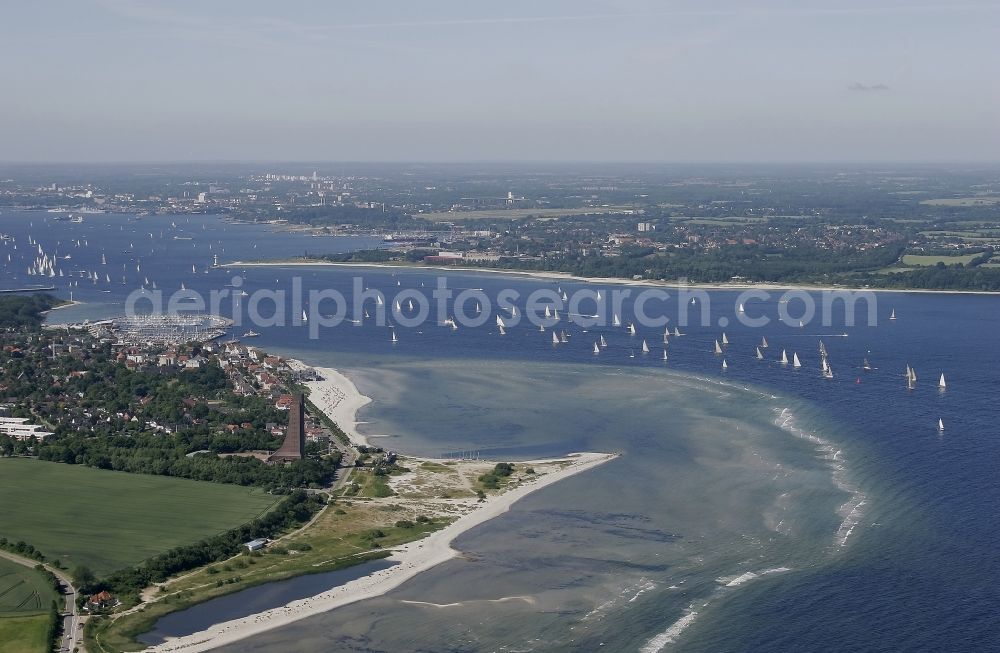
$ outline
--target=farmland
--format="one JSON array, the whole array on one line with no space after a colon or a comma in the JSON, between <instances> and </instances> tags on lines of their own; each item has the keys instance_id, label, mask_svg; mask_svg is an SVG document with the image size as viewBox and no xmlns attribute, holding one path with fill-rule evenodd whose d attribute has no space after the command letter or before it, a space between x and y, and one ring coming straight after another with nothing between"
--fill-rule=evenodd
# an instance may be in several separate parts
<instances>
[{"instance_id":1,"label":"farmland","mask_svg":"<svg viewBox=\"0 0 1000 653\"><path fill-rule=\"evenodd\" d=\"M196 541L252 520L272 507L279 498L257 489L158 476L122 473L64 464L24 459L0 459L0 490L5 500L0 506L0 535L13 542L21 540L33 545L51 560L58 560L66 567L87 566L100 576L178 546Z\"/></svg>"},{"instance_id":2,"label":"farmland","mask_svg":"<svg viewBox=\"0 0 1000 653\"><path fill-rule=\"evenodd\" d=\"M49 611L53 601L61 600L46 578L38 572L30 568L0 557L0 642L5 652L18 653L43 653L48 650L48 629L52 618Z\"/></svg>"},{"instance_id":3,"label":"farmland","mask_svg":"<svg viewBox=\"0 0 1000 653\"><path fill-rule=\"evenodd\" d=\"M944 255L905 255L901 258L904 266L932 266L936 265L940 262L946 265L960 264L967 265L982 254L977 253L972 254L950 256Z\"/></svg>"}]
</instances>

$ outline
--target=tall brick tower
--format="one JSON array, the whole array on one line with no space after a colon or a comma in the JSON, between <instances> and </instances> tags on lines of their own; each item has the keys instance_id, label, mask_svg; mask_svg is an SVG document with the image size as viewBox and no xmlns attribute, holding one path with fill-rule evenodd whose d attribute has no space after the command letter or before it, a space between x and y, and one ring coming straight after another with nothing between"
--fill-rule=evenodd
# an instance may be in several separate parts
<instances>
[{"instance_id":1,"label":"tall brick tower","mask_svg":"<svg viewBox=\"0 0 1000 653\"><path fill-rule=\"evenodd\" d=\"M289 412L289 421L284 441L280 448L268 458L273 462L285 462L302 459L305 446L304 413L305 415L304 397L300 392L294 395L294 401Z\"/></svg>"}]
</instances>

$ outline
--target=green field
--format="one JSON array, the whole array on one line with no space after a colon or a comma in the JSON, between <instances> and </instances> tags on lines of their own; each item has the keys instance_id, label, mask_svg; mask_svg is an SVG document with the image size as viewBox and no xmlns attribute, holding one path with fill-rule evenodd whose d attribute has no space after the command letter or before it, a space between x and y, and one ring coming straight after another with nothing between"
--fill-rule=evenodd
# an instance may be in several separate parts
<instances>
[{"instance_id":1,"label":"green field","mask_svg":"<svg viewBox=\"0 0 1000 653\"><path fill-rule=\"evenodd\" d=\"M58 595L45 577L33 569L0 557L0 617L17 616L47 613L53 601L59 599Z\"/></svg>"},{"instance_id":2,"label":"green field","mask_svg":"<svg viewBox=\"0 0 1000 653\"><path fill-rule=\"evenodd\" d=\"M967 264L982 254L970 254L968 255L951 256L919 255L904 255L902 258L903 265L912 266L933 266L940 262L946 265L959 264Z\"/></svg>"},{"instance_id":3,"label":"green field","mask_svg":"<svg viewBox=\"0 0 1000 653\"><path fill-rule=\"evenodd\" d=\"M261 490L160 476L132 474L26 459L0 459L0 535L11 541L22 540L33 545L51 560L57 558L68 568L83 564L101 575L138 562L179 545L193 542L249 521L266 511L280 499Z\"/></svg>"},{"instance_id":4,"label":"green field","mask_svg":"<svg viewBox=\"0 0 1000 653\"><path fill-rule=\"evenodd\" d=\"M47 637L50 618L48 614L33 616L0 618L0 649L5 653L46 653L49 649L49 643Z\"/></svg>"}]
</instances>

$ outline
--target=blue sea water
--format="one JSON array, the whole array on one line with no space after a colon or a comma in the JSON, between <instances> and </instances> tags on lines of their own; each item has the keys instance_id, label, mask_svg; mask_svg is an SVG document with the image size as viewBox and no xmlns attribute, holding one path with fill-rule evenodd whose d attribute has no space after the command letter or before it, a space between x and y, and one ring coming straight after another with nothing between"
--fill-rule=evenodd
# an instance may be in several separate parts
<instances>
[{"instance_id":1,"label":"blue sea water","mask_svg":"<svg viewBox=\"0 0 1000 653\"><path fill-rule=\"evenodd\" d=\"M393 345L385 328L344 324L309 340L307 326L258 329L257 346L344 369L375 402L363 412L364 430L405 453L435 455L472 451L499 458L558 455L582 449L622 451L621 459L522 500L510 513L468 533L455 543L466 555L418 577L394 592L242 642L228 650L285 651L290 640L301 650L634 650L725 651L987 650L1000 634L1000 562L995 541L1000 503L1000 412L995 401L1000 350L992 340L1000 325L998 299L990 296L878 293L878 325L846 326L838 309L830 325L743 327L736 319L737 292L713 290L711 324L682 326L685 336L671 339L668 363L659 360L658 332L572 328L570 344L553 347L549 333L519 325L500 338L493 324L455 331L435 325L397 329L400 341ZM372 241L313 237L221 222L217 217L151 217L132 223L118 216L88 216L82 226L53 221L48 215L3 213L0 232L14 235L18 249L0 243L7 287L52 281L66 297L65 280L24 276L34 254L24 243L29 233L49 252L70 253L65 265L99 270L101 252L117 272L124 264L128 283L81 284L73 296L88 303L54 312L52 320L71 320L112 315L138 280L134 265L162 288L218 289L238 271L249 288L288 288L299 275L305 288L338 288L349 295L354 275L391 296L405 289L429 292L439 275L434 271L287 267L205 271L216 252L223 261L368 247ZM450 273L451 288L482 288L491 297L503 289L555 289L556 281L471 273ZM747 302L747 312L777 318L778 296ZM781 347L799 353L804 367L796 371L774 362ZM820 378L818 344L823 338L836 378ZM724 329L729 339L726 373L711 348ZM908 363L921 375L916 388L908 391L902 373ZM610 346L597 357L590 350L599 330ZM752 357L762 335L771 345L763 362ZM940 372L949 379L946 392L935 388ZM643 337L654 349L647 357L638 350ZM173 223L191 240L172 240ZM570 294L585 284L558 282ZM860 370L866 354L877 370ZM631 320L632 307L625 303L622 319ZM87 247L66 244L86 236Z\"/></svg>"}]
</instances>

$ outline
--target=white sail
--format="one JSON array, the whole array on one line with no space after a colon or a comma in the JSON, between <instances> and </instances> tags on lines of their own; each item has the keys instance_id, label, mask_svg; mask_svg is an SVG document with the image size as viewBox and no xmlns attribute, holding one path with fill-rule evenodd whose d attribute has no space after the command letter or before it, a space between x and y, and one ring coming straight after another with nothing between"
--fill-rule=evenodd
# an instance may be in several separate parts
<instances>
[{"instance_id":1,"label":"white sail","mask_svg":"<svg viewBox=\"0 0 1000 653\"><path fill-rule=\"evenodd\" d=\"M644 339L642 343L642 349L643 353L649 353L650 349L648 345L646 340Z\"/></svg>"},{"instance_id":2,"label":"white sail","mask_svg":"<svg viewBox=\"0 0 1000 653\"><path fill-rule=\"evenodd\" d=\"M377 305L383 305L384 303L381 294L377 295L376 296Z\"/></svg>"},{"instance_id":3,"label":"white sail","mask_svg":"<svg viewBox=\"0 0 1000 653\"><path fill-rule=\"evenodd\" d=\"M863 360L863 364L862 366L864 370L869 371L871 370L871 366L869 361L866 356Z\"/></svg>"},{"instance_id":4,"label":"white sail","mask_svg":"<svg viewBox=\"0 0 1000 653\"><path fill-rule=\"evenodd\" d=\"M502 317L498 315L497 314L496 321L497 326L502 328L506 326L504 321Z\"/></svg>"},{"instance_id":5,"label":"white sail","mask_svg":"<svg viewBox=\"0 0 1000 653\"><path fill-rule=\"evenodd\" d=\"M602 300L602 295L600 290L598 290L596 294L596 301L599 302Z\"/></svg>"},{"instance_id":6,"label":"white sail","mask_svg":"<svg viewBox=\"0 0 1000 653\"><path fill-rule=\"evenodd\" d=\"M756 357L759 361L764 359L764 357L759 347L757 347L756 350Z\"/></svg>"},{"instance_id":7,"label":"white sail","mask_svg":"<svg viewBox=\"0 0 1000 653\"><path fill-rule=\"evenodd\" d=\"M552 343L555 344L560 344L560 341L558 335L553 330L552 335Z\"/></svg>"},{"instance_id":8,"label":"white sail","mask_svg":"<svg viewBox=\"0 0 1000 653\"><path fill-rule=\"evenodd\" d=\"M797 368L801 367L801 363L797 355L797 353L793 353L793 367Z\"/></svg>"},{"instance_id":9,"label":"white sail","mask_svg":"<svg viewBox=\"0 0 1000 653\"><path fill-rule=\"evenodd\" d=\"M307 322L308 320L308 318L305 310L302 310L302 322Z\"/></svg>"},{"instance_id":10,"label":"white sail","mask_svg":"<svg viewBox=\"0 0 1000 653\"><path fill-rule=\"evenodd\" d=\"M744 306L741 302L738 307L738 313L745 313Z\"/></svg>"},{"instance_id":11,"label":"white sail","mask_svg":"<svg viewBox=\"0 0 1000 653\"><path fill-rule=\"evenodd\" d=\"M729 343L728 339L725 333L726 332L723 332L722 337L722 341L721 341L723 345L728 345Z\"/></svg>"},{"instance_id":12,"label":"white sail","mask_svg":"<svg viewBox=\"0 0 1000 653\"><path fill-rule=\"evenodd\" d=\"M939 418L938 425L938 431L944 431L945 429L943 421L943 419Z\"/></svg>"},{"instance_id":13,"label":"white sail","mask_svg":"<svg viewBox=\"0 0 1000 653\"><path fill-rule=\"evenodd\" d=\"M559 339L560 343L565 344L569 342L567 334L563 330L560 334Z\"/></svg>"},{"instance_id":14,"label":"white sail","mask_svg":"<svg viewBox=\"0 0 1000 653\"><path fill-rule=\"evenodd\" d=\"M663 360L666 361L668 360L668 354L666 349L664 349L663 352Z\"/></svg>"},{"instance_id":15,"label":"white sail","mask_svg":"<svg viewBox=\"0 0 1000 653\"><path fill-rule=\"evenodd\" d=\"M603 335L601 335L600 338L600 346L603 347L607 347L607 343Z\"/></svg>"},{"instance_id":16,"label":"white sail","mask_svg":"<svg viewBox=\"0 0 1000 653\"><path fill-rule=\"evenodd\" d=\"M391 342L396 343L398 342L398 338L396 333L393 329L391 337Z\"/></svg>"},{"instance_id":17,"label":"white sail","mask_svg":"<svg viewBox=\"0 0 1000 653\"><path fill-rule=\"evenodd\" d=\"M547 305L545 308L544 315L546 318L550 318L551 316L551 312L549 307Z\"/></svg>"},{"instance_id":18,"label":"white sail","mask_svg":"<svg viewBox=\"0 0 1000 653\"><path fill-rule=\"evenodd\" d=\"M896 310L892 309L889 319L891 320L895 320L897 319L896 316L895 311Z\"/></svg>"},{"instance_id":19,"label":"white sail","mask_svg":"<svg viewBox=\"0 0 1000 653\"><path fill-rule=\"evenodd\" d=\"M722 364L722 369L724 370L728 369L728 365L725 359L723 359Z\"/></svg>"},{"instance_id":20,"label":"white sail","mask_svg":"<svg viewBox=\"0 0 1000 653\"><path fill-rule=\"evenodd\" d=\"M595 354L595 355L600 353L600 349L597 342L594 343L593 354Z\"/></svg>"},{"instance_id":21,"label":"white sail","mask_svg":"<svg viewBox=\"0 0 1000 653\"><path fill-rule=\"evenodd\" d=\"M718 340L715 340L714 345L714 353L718 354L722 354L723 353L720 345Z\"/></svg>"},{"instance_id":22,"label":"white sail","mask_svg":"<svg viewBox=\"0 0 1000 653\"><path fill-rule=\"evenodd\" d=\"M505 327L501 324L500 326L499 324L499 331L500 335L506 335Z\"/></svg>"},{"instance_id":23,"label":"white sail","mask_svg":"<svg viewBox=\"0 0 1000 653\"><path fill-rule=\"evenodd\" d=\"M397 313L401 311L401 306L399 301L397 299L394 303L394 306L395 310Z\"/></svg>"},{"instance_id":24,"label":"white sail","mask_svg":"<svg viewBox=\"0 0 1000 653\"><path fill-rule=\"evenodd\" d=\"M682 334L677 327L675 327L673 333L674 336L677 337L681 336Z\"/></svg>"},{"instance_id":25,"label":"white sail","mask_svg":"<svg viewBox=\"0 0 1000 653\"><path fill-rule=\"evenodd\" d=\"M946 383L944 374L942 373L940 376L938 386L941 390L946 388Z\"/></svg>"},{"instance_id":26,"label":"white sail","mask_svg":"<svg viewBox=\"0 0 1000 653\"><path fill-rule=\"evenodd\" d=\"M561 298L563 302L567 302L568 300L568 296L566 292L562 292Z\"/></svg>"},{"instance_id":27,"label":"white sail","mask_svg":"<svg viewBox=\"0 0 1000 653\"><path fill-rule=\"evenodd\" d=\"M553 316L554 318L557 322L560 321L560 316L557 308L553 312Z\"/></svg>"},{"instance_id":28,"label":"white sail","mask_svg":"<svg viewBox=\"0 0 1000 653\"><path fill-rule=\"evenodd\" d=\"M617 313L616 312L613 316L613 326L617 327L621 327L621 322L619 317Z\"/></svg>"},{"instance_id":29,"label":"white sail","mask_svg":"<svg viewBox=\"0 0 1000 653\"><path fill-rule=\"evenodd\" d=\"M539 324L539 330L540 332L544 332L545 330L545 328L543 324Z\"/></svg>"},{"instance_id":30,"label":"white sail","mask_svg":"<svg viewBox=\"0 0 1000 653\"><path fill-rule=\"evenodd\" d=\"M628 330L631 336L632 335L636 335L636 329L634 323L630 323Z\"/></svg>"}]
</instances>

